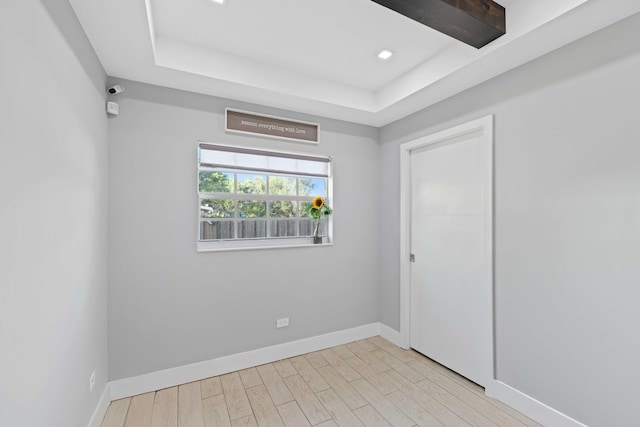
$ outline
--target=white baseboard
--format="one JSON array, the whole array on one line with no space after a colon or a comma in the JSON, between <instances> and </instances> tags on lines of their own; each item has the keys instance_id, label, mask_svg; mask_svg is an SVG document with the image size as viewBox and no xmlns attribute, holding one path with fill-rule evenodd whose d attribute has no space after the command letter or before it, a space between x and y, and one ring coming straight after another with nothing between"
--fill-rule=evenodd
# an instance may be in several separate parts
<instances>
[{"instance_id":1,"label":"white baseboard","mask_svg":"<svg viewBox=\"0 0 640 427\"><path fill-rule=\"evenodd\" d=\"M387 340L401 348L407 349L403 342L401 334L397 331L384 324L380 323L380 335Z\"/></svg>"},{"instance_id":2,"label":"white baseboard","mask_svg":"<svg viewBox=\"0 0 640 427\"><path fill-rule=\"evenodd\" d=\"M114 400L175 386L264 364L339 345L379 335L383 326L388 336L393 336L389 331L399 334L388 327L379 323L370 324L286 343L196 363L149 373L142 375L109 382L110 399ZM393 341L385 336L388 340Z\"/></svg>"},{"instance_id":3,"label":"white baseboard","mask_svg":"<svg viewBox=\"0 0 640 427\"><path fill-rule=\"evenodd\" d=\"M541 402L498 380L494 380L486 387L485 392L488 396L499 400L528 417L541 424L546 426L563 427L588 427L588 426L556 410Z\"/></svg>"},{"instance_id":4,"label":"white baseboard","mask_svg":"<svg viewBox=\"0 0 640 427\"><path fill-rule=\"evenodd\" d=\"M110 387L110 383L107 383L100 398L100 399L88 424L88 427L100 427L105 415L111 400L110 392L109 391Z\"/></svg>"},{"instance_id":5,"label":"white baseboard","mask_svg":"<svg viewBox=\"0 0 640 427\"><path fill-rule=\"evenodd\" d=\"M380 322L362 326L241 353L201 362L168 369L114 381L107 383L100 400L87 427L99 427L111 401L204 379L272 362L379 335L398 346L403 347L401 333ZM556 427L589 427L500 381L494 379L486 388L487 395L501 401L541 424Z\"/></svg>"}]
</instances>

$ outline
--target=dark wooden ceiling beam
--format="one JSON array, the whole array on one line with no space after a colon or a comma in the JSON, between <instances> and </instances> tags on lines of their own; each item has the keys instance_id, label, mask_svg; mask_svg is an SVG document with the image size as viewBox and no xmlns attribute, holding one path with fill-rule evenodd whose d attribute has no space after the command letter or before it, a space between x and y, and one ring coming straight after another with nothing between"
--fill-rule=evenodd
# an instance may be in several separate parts
<instances>
[{"instance_id":1,"label":"dark wooden ceiling beam","mask_svg":"<svg viewBox=\"0 0 640 427\"><path fill-rule=\"evenodd\" d=\"M506 19L505 8L492 0L371 0L403 15L477 48L482 47L506 33Z\"/></svg>"}]
</instances>

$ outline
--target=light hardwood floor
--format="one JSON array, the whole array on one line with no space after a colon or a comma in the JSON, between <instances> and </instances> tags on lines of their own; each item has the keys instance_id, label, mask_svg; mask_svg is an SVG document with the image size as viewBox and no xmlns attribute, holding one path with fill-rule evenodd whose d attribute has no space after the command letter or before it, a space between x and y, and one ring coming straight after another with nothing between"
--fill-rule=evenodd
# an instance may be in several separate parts
<instances>
[{"instance_id":1,"label":"light hardwood floor","mask_svg":"<svg viewBox=\"0 0 640 427\"><path fill-rule=\"evenodd\" d=\"M391 426L407 427L422 426L540 427L540 425L498 401L486 397L482 388L414 351L401 349L379 336L228 374L111 402L101 427L225 427L318 426L324 427Z\"/></svg>"}]
</instances>

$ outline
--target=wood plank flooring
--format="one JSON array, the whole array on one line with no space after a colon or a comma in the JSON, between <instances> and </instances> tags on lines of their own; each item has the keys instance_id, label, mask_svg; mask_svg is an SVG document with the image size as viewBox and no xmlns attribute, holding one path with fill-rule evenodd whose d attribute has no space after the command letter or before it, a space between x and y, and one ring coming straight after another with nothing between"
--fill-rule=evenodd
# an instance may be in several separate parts
<instances>
[{"instance_id":1,"label":"wood plank flooring","mask_svg":"<svg viewBox=\"0 0 640 427\"><path fill-rule=\"evenodd\" d=\"M379 336L228 374L112 402L101 425L103 427L261 427L350 427L373 426L412 427L418 426L491 427L541 427L540 425L498 401L486 397L482 388L418 353L412 350L403 350Z\"/></svg>"}]
</instances>

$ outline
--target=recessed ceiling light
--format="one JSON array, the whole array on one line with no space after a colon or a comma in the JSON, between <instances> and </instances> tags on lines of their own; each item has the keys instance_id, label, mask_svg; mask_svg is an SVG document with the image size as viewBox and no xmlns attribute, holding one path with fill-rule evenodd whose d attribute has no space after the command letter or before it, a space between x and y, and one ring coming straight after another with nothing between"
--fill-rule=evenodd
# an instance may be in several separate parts
<instances>
[{"instance_id":1,"label":"recessed ceiling light","mask_svg":"<svg viewBox=\"0 0 640 427\"><path fill-rule=\"evenodd\" d=\"M393 54L394 53L390 51L385 49L378 54L378 58L385 60L389 59Z\"/></svg>"},{"instance_id":2,"label":"recessed ceiling light","mask_svg":"<svg viewBox=\"0 0 640 427\"><path fill-rule=\"evenodd\" d=\"M210 0L211 2L219 4L223 4L225 0Z\"/></svg>"}]
</instances>

